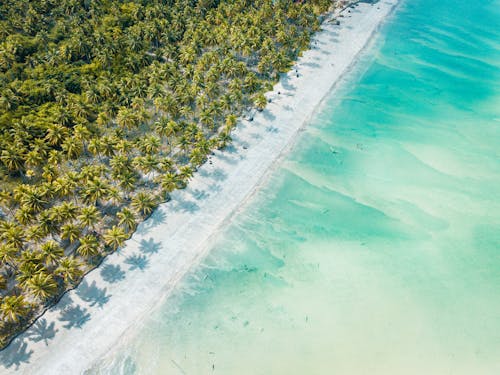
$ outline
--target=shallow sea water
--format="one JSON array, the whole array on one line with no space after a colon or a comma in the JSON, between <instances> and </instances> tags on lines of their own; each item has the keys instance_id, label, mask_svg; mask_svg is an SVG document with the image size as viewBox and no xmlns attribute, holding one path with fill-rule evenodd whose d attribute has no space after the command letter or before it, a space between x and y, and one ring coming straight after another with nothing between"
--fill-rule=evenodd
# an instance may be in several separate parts
<instances>
[{"instance_id":1,"label":"shallow sea water","mask_svg":"<svg viewBox=\"0 0 500 375\"><path fill-rule=\"evenodd\" d=\"M476 374L500 374L500 1L430 0L405 0L382 31L376 44L333 96L329 97L290 154L258 194L221 234L208 258L182 281L174 295L146 321L138 336L92 370L93 374Z\"/></svg>"}]
</instances>

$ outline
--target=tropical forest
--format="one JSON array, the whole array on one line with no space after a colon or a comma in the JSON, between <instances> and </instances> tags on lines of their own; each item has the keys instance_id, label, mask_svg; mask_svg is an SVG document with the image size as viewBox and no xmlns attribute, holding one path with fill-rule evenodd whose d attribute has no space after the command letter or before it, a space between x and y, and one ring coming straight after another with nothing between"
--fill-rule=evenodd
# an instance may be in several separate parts
<instances>
[{"instance_id":1,"label":"tropical forest","mask_svg":"<svg viewBox=\"0 0 500 375\"><path fill-rule=\"evenodd\" d=\"M185 187L195 171L215 149L223 149L231 140L231 132L240 116L253 108L261 111L268 101L264 95L309 45L312 33L319 29L322 14L332 6L332 0L140 0L132 1L110 0L0 0L0 347L5 346L15 334L25 328L66 291L76 286L85 274L97 266L106 255L119 249L132 234L139 222L147 218L160 203L168 201L171 191Z\"/></svg>"}]
</instances>

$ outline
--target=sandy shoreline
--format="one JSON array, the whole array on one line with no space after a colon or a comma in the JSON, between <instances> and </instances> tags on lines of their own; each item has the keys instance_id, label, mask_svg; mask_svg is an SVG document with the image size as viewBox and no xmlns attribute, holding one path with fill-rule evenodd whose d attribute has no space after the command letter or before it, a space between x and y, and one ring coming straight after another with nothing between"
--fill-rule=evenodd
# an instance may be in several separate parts
<instances>
[{"instance_id":1,"label":"sandy shoreline","mask_svg":"<svg viewBox=\"0 0 500 375\"><path fill-rule=\"evenodd\" d=\"M13 341L9 347L0 353L0 373L39 374L78 374L89 368L95 361L113 350L117 343L126 341L140 326L142 321L169 293L187 270L203 258L220 230L253 194L281 157L292 145L300 129L305 126L322 100L356 60L357 56L370 41L384 19L395 7L397 0L384 0L374 5L362 3L354 9L345 12L340 27L325 21L322 31L315 36L312 49L306 52L296 65L298 77L294 67L267 96L272 100L264 112L255 114L253 122L240 121L233 135L233 145L223 152L216 152L209 162L202 166L187 189L173 193L173 201L162 205L148 220L141 224L124 248L106 258L100 267L89 273L78 288L68 293L32 327Z\"/></svg>"}]
</instances>

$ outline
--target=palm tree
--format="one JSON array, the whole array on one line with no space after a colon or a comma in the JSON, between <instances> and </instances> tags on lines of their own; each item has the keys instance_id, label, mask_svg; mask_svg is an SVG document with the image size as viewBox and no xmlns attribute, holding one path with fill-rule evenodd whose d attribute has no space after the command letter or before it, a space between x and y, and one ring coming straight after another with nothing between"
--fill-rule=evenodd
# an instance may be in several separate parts
<instances>
[{"instance_id":1,"label":"palm tree","mask_svg":"<svg viewBox=\"0 0 500 375\"><path fill-rule=\"evenodd\" d=\"M6 265L13 270L15 269L17 260L18 260L19 250L16 248L10 245L4 244L0 244L0 264L5 265Z\"/></svg>"},{"instance_id":2,"label":"palm tree","mask_svg":"<svg viewBox=\"0 0 500 375\"><path fill-rule=\"evenodd\" d=\"M22 152L17 146L12 146L5 149L3 149L0 155L0 159L2 162L10 172L14 172L21 171L24 167L24 158Z\"/></svg>"},{"instance_id":3,"label":"palm tree","mask_svg":"<svg viewBox=\"0 0 500 375\"><path fill-rule=\"evenodd\" d=\"M4 240L6 243L8 245L18 249L22 248L25 240L24 230L19 226L13 223L5 223L1 230L0 238Z\"/></svg>"},{"instance_id":4,"label":"palm tree","mask_svg":"<svg viewBox=\"0 0 500 375\"><path fill-rule=\"evenodd\" d=\"M189 180L192 176L193 176L194 172L192 168L188 166L183 166L179 168L179 174L183 181Z\"/></svg>"},{"instance_id":5,"label":"palm tree","mask_svg":"<svg viewBox=\"0 0 500 375\"><path fill-rule=\"evenodd\" d=\"M58 224L57 219L54 218L52 214L49 210L44 210L46 211L41 212L38 217L38 225L42 231L42 232L46 237L50 234L55 233L58 231Z\"/></svg>"},{"instance_id":6,"label":"palm tree","mask_svg":"<svg viewBox=\"0 0 500 375\"><path fill-rule=\"evenodd\" d=\"M99 102L100 96L99 92L96 87L92 87L84 93L85 99L89 104L95 104Z\"/></svg>"},{"instance_id":7,"label":"palm tree","mask_svg":"<svg viewBox=\"0 0 500 375\"><path fill-rule=\"evenodd\" d=\"M79 222L83 225L92 229L94 228L101 218L101 216L99 210L94 206L86 206L81 209L80 216L79 214L77 218Z\"/></svg>"},{"instance_id":8,"label":"palm tree","mask_svg":"<svg viewBox=\"0 0 500 375\"><path fill-rule=\"evenodd\" d=\"M63 142L61 146L68 159L75 159L79 156L80 156L83 151L83 145L81 141L77 138L68 138L63 141Z\"/></svg>"},{"instance_id":9,"label":"palm tree","mask_svg":"<svg viewBox=\"0 0 500 375\"><path fill-rule=\"evenodd\" d=\"M246 75L244 82L244 87L247 91L251 93L256 91L257 90L259 86L259 82L257 76L254 74L256 73L251 72Z\"/></svg>"},{"instance_id":10,"label":"palm tree","mask_svg":"<svg viewBox=\"0 0 500 375\"><path fill-rule=\"evenodd\" d=\"M190 140L187 136L183 134L178 140L179 147L180 147L182 151L187 152L191 145L191 141Z\"/></svg>"},{"instance_id":11,"label":"palm tree","mask_svg":"<svg viewBox=\"0 0 500 375\"><path fill-rule=\"evenodd\" d=\"M221 108L226 111L230 111L232 107L232 103L231 96L228 94L223 94L220 100L221 104Z\"/></svg>"},{"instance_id":12,"label":"palm tree","mask_svg":"<svg viewBox=\"0 0 500 375\"><path fill-rule=\"evenodd\" d=\"M68 134L68 129L63 126L59 124L50 124L47 128L47 133L45 137L46 140L50 145L55 146L60 144L67 138Z\"/></svg>"},{"instance_id":13,"label":"palm tree","mask_svg":"<svg viewBox=\"0 0 500 375\"><path fill-rule=\"evenodd\" d=\"M256 107L259 111L261 111L265 108L267 104L267 100L263 93L258 93L254 98L254 103Z\"/></svg>"},{"instance_id":14,"label":"palm tree","mask_svg":"<svg viewBox=\"0 0 500 375\"><path fill-rule=\"evenodd\" d=\"M116 143L115 147L116 151L121 152L119 153L125 154L129 153L133 146L131 142L125 139L119 139Z\"/></svg>"},{"instance_id":15,"label":"palm tree","mask_svg":"<svg viewBox=\"0 0 500 375\"><path fill-rule=\"evenodd\" d=\"M50 161L49 160L48 164L44 165L42 169L43 170L42 175L43 179L49 183L51 183L56 179L59 174L59 168L57 168L57 164Z\"/></svg>"},{"instance_id":16,"label":"palm tree","mask_svg":"<svg viewBox=\"0 0 500 375\"><path fill-rule=\"evenodd\" d=\"M27 167L31 168L36 169L41 165L43 161L43 157L41 153L38 149L34 149L28 152L27 152L24 158L25 163Z\"/></svg>"},{"instance_id":17,"label":"palm tree","mask_svg":"<svg viewBox=\"0 0 500 375\"><path fill-rule=\"evenodd\" d=\"M93 155L100 157L100 155L103 151L103 143L101 139L99 138L92 138L89 142L88 146L87 147L89 152Z\"/></svg>"},{"instance_id":18,"label":"palm tree","mask_svg":"<svg viewBox=\"0 0 500 375\"><path fill-rule=\"evenodd\" d=\"M119 220L118 224L124 227L125 228L127 232L134 230L137 224L136 221L135 217L132 211L125 207L121 211L117 213L117 217Z\"/></svg>"},{"instance_id":19,"label":"palm tree","mask_svg":"<svg viewBox=\"0 0 500 375\"><path fill-rule=\"evenodd\" d=\"M67 240L71 243L73 243L77 241L81 234L81 230L77 225L69 223L68 223L61 226L61 238Z\"/></svg>"},{"instance_id":20,"label":"palm tree","mask_svg":"<svg viewBox=\"0 0 500 375\"><path fill-rule=\"evenodd\" d=\"M102 136L101 149L101 153L106 156L109 157L113 156L115 153L115 148L117 140L113 137L108 136L104 136L103 138Z\"/></svg>"},{"instance_id":21,"label":"palm tree","mask_svg":"<svg viewBox=\"0 0 500 375\"><path fill-rule=\"evenodd\" d=\"M35 298L43 302L52 297L57 293L58 286L52 275L48 274L44 272L40 272L32 276L26 283L26 288L29 294Z\"/></svg>"},{"instance_id":22,"label":"palm tree","mask_svg":"<svg viewBox=\"0 0 500 375\"><path fill-rule=\"evenodd\" d=\"M85 185L89 183L88 182L101 177L104 173L106 168L104 165L100 164L96 164L92 165L87 165L82 167L78 175L78 178L81 184Z\"/></svg>"},{"instance_id":23,"label":"palm tree","mask_svg":"<svg viewBox=\"0 0 500 375\"><path fill-rule=\"evenodd\" d=\"M128 237L124 230L121 228L115 225L107 230L106 231L103 236L104 242L105 244L111 248L111 249L116 250L123 245L125 241Z\"/></svg>"},{"instance_id":24,"label":"palm tree","mask_svg":"<svg viewBox=\"0 0 500 375\"><path fill-rule=\"evenodd\" d=\"M82 256L87 258L91 258L95 256L99 253L99 242L97 238L93 235L90 235L90 234L85 236L80 239L80 245L77 249L78 254Z\"/></svg>"},{"instance_id":25,"label":"palm tree","mask_svg":"<svg viewBox=\"0 0 500 375\"><path fill-rule=\"evenodd\" d=\"M61 203L61 205L57 206L58 208L59 213L63 221L73 220L77 218L78 212L78 206L72 202L64 201L66 202Z\"/></svg>"},{"instance_id":26,"label":"palm tree","mask_svg":"<svg viewBox=\"0 0 500 375\"><path fill-rule=\"evenodd\" d=\"M165 157L160 160L159 171L163 173L167 173L172 171L174 163L173 163L172 159L168 158L169 157Z\"/></svg>"},{"instance_id":27,"label":"palm tree","mask_svg":"<svg viewBox=\"0 0 500 375\"><path fill-rule=\"evenodd\" d=\"M133 110L125 107L122 107L118 112L116 119L118 125L124 128L128 129L132 129L136 128L139 124L139 121L137 116Z\"/></svg>"},{"instance_id":28,"label":"palm tree","mask_svg":"<svg viewBox=\"0 0 500 375\"><path fill-rule=\"evenodd\" d=\"M29 306L25 299L23 295L17 296L10 296L4 297L0 305L0 309L3 320L4 319L10 323L18 323L26 317L29 310Z\"/></svg>"},{"instance_id":29,"label":"palm tree","mask_svg":"<svg viewBox=\"0 0 500 375\"><path fill-rule=\"evenodd\" d=\"M9 191L2 190L1 192L0 190L0 205L2 205L2 210L7 214L12 215L14 209L16 205L16 201L13 197L12 193Z\"/></svg>"},{"instance_id":30,"label":"palm tree","mask_svg":"<svg viewBox=\"0 0 500 375\"><path fill-rule=\"evenodd\" d=\"M169 145L171 144L170 140L169 139L175 135L178 130L178 126L176 122L172 120L167 120L167 118L164 118L157 122L155 126L155 130L159 136L163 138L164 137L166 138Z\"/></svg>"},{"instance_id":31,"label":"palm tree","mask_svg":"<svg viewBox=\"0 0 500 375\"><path fill-rule=\"evenodd\" d=\"M237 123L237 119L236 115L232 114L230 114L226 117L225 121L225 125L229 128L234 128L234 127Z\"/></svg>"},{"instance_id":32,"label":"palm tree","mask_svg":"<svg viewBox=\"0 0 500 375\"><path fill-rule=\"evenodd\" d=\"M204 163L206 160L206 154L199 148L197 147L192 149L190 156L190 161L193 166L197 167Z\"/></svg>"},{"instance_id":33,"label":"palm tree","mask_svg":"<svg viewBox=\"0 0 500 375\"><path fill-rule=\"evenodd\" d=\"M21 205L26 207L31 210L36 212L41 211L48 202L45 198L45 192L41 189L35 186L27 186L22 192L19 200Z\"/></svg>"},{"instance_id":34,"label":"palm tree","mask_svg":"<svg viewBox=\"0 0 500 375\"><path fill-rule=\"evenodd\" d=\"M63 257L59 263L58 267L55 269L54 274L60 277L64 280L65 284L73 284L80 279L83 274L80 263L75 259L71 257Z\"/></svg>"},{"instance_id":35,"label":"palm tree","mask_svg":"<svg viewBox=\"0 0 500 375\"><path fill-rule=\"evenodd\" d=\"M0 292L4 291L5 289L6 291L7 285L7 280L3 274L0 274Z\"/></svg>"},{"instance_id":36,"label":"palm tree","mask_svg":"<svg viewBox=\"0 0 500 375\"><path fill-rule=\"evenodd\" d=\"M162 100L157 102L156 106L162 111L169 114L171 117L176 118L178 114L179 108L179 106L176 99L172 93L168 93L162 99Z\"/></svg>"},{"instance_id":37,"label":"palm tree","mask_svg":"<svg viewBox=\"0 0 500 375\"><path fill-rule=\"evenodd\" d=\"M127 191L132 191L138 179L136 173L129 171L128 171L116 176L117 180L118 178L119 185L121 188Z\"/></svg>"},{"instance_id":38,"label":"palm tree","mask_svg":"<svg viewBox=\"0 0 500 375\"><path fill-rule=\"evenodd\" d=\"M132 208L139 213L144 216L150 215L157 205L156 199L149 194L145 192L139 192L132 198L131 205Z\"/></svg>"},{"instance_id":39,"label":"palm tree","mask_svg":"<svg viewBox=\"0 0 500 375\"><path fill-rule=\"evenodd\" d=\"M53 181L52 185L54 189L55 194L57 194L61 198L68 197L74 194L74 192L78 185L76 179L68 173L65 175L58 178Z\"/></svg>"},{"instance_id":40,"label":"palm tree","mask_svg":"<svg viewBox=\"0 0 500 375\"><path fill-rule=\"evenodd\" d=\"M160 162L159 156L155 155L150 155L152 154L149 155L136 157L134 161L135 166L140 170L146 174L147 174L153 171L158 170Z\"/></svg>"},{"instance_id":41,"label":"palm tree","mask_svg":"<svg viewBox=\"0 0 500 375\"><path fill-rule=\"evenodd\" d=\"M169 193L178 188L181 180L177 174L170 172L168 172L161 177L160 182L162 188L165 192Z\"/></svg>"},{"instance_id":42,"label":"palm tree","mask_svg":"<svg viewBox=\"0 0 500 375\"><path fill-rule=\"evenodd\" d=\"M109 197L110 203L118 206L119 205L123 203L123 199L124 199L118 188L112 187L109 192Z\"/></svg>"},{"instance_id":43,"label":"palm tree","mask_svg":"<svg viewBox=\"0 0 500 375\"><path fill-rule=\"evenodd\" d=\"M212 112L208 110L203 110L200 115L200 121L205 125L209 127L213 127L214 125L214 120Z\"/></svg>"},{"instance_id":44,"label":"palm tree","mask_svg":"<svg viewBox=\"0 0 500 375\"><path fill-rule=\"evenodd\" d=\"M154 136L150 136L142 139L140 141L138 145L142 152L146 154L152 154L157 152L161 144L161 143L160 139Z\"/></svg>"},{"instance_id":45,"label":"palm tree","mask_svg":"<svg viewBox=\"0 0 500 375\"><path fill-rule=\"evenodd\" d=\"M191 62L195 59L196 55L196 51L193 45L191 45L184 48L183 48L181 52L179 57L181 62L184 64L187 64Z\"/></svg>"},{"instance_id":46,"label":"palm tree","mask_svg":"<svg viewBox=\"0 0 500 375\"><path fill-rule=\"evenodd\" d=\"M46 238L46 234L40 224L35 224L27 228L26 234L26 238L31 241L36 243L42 241L45 236Z\"/></svg>"},{"instance_id":47,"label":"palm tree","mask_svg":"<svg viewBox=\"0 0 500 375\"><path fill-rule=\"evenodd\" d=\"M111 158L110 162L109 162L112 170L112 174L115 176L128 172L130 172L133 170L131 161L128 156L121 154L119 154Z\"/></svg>"},{"instance_id":48,"label":"palm tree","mask_svg":"<svg viewBox=\"0 0 500 375\"><path fill-rule=\"evenodd\" d=\"M46 268L41 264L40 260L40 256L38 253L30 251L24 251L21 255L20 265L16 274L16 280L21 288L26 288L27 282L35 275L42 272L47 272Z\"/></svg>"},{"instance_id":49,"label":"palm tree","mask_svg":"<svg viewBox=\"0 0 500 375\"><path fill-rule=\"evenodd\" d=\"M228 131L222 131L219 136L218 138L217 147L219 149L224 149L227 145L227 144L231 142L232 138L231 140L230 132Z\"/></svg>"},{"instance_id":50,"label":"palm tree","mask_svg":"<svg viewBox=\"0 0 500 375\"><path fill-rule=\"evenodd\" d=\"M64 251L56 242L51 240L42 244L40 247L40 255L44 263L48 266L52 266L57 264L64 255Z\"/></svg>"},{"instance_id":51,"label":"palm tree","mask_svg":"<svg viewBox=\"0 0 500 375\"><path fill-rule=\"evenodd\" d=\"M90 181L89 181L87 185L81 192L82 197L86 203L93 204L98 204L100 200L105 199L110 193L110 186L102 179L97 177Z\"/></svg>"}]
</instances>

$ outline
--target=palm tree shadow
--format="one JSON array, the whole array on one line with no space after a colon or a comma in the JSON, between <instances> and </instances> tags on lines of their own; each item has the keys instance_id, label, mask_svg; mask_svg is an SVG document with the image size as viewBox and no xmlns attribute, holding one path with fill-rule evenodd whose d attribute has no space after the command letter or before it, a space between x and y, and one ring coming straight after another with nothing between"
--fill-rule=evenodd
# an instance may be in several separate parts
<instances>
[{"instance_id":1,"label":"palm tree shadow","mask_svg":"<svg viewBox=\"0 0 500 375\"><path fill-rule=\"evenodd\" d=\"M48 340L53 339L58 330L55 327L55 322L51 322L49 326L45 317L44 319L40 319L35 322L26 332L29 340L36 342L44 341L45 345L48 346Z\"/></svg>"},{"instance_id":2,"label":"palm tree shadow","mask_svg":"<svg viewBox=\"0 0 500 375\"><path fill-rule=\"evenodd\" d=\"M220 159L225 162L232 165L237 164L240 160L244 158L243 156L236 153L233 154L232 152L224 152L227 150L225 149L223 153L218 154L217 158Z\"/></svg>"},{"instance_id":3,"label":"palm tree shadow","mask_svg":"<svg viewBox=\"0 0 500 375\"><path fill-rule=\"evenodd\" d=\"M335 30L331 30L327 32L327 35L333 37L337 37L339 36L339 32Z\"/></svg>"},{"instance_id":4,"label":"palm tree shadow","mask_svg":"<svg viewBox=\"0 0 500 375\"><path fill-rule=\"evenodd\" d=\"M155 210L151 216L146 220L141 223L138 227L136 231L136 233L141 234L145 234L151 229L165 222L165 221L167 217L165 211L160 208L156 210Z\"/></svg>"},{"instance_id":5,"label":"palm tree shadow","mask_svg":"<svg viewBox=\"0 0 500 375\"><path fill-rule=\"evenodd\" d=\"M259 140L263 138L263 136L259 133L252 133L251 136L253 139Z\"/></svg>"},{"instance_id":6,"label":"palm tree shadow","mask_svg":"<svg viewBox=\"0 0 500 375\"><path fill-rule=\"evenodd\" d=\"M147 267L149 262L146 256L144 255L136 255L138 254L130 256L126 258L125 263L129 264L130 266L129 270L132 271L136 269L143 270Z\"/></svg>"},{"instance_id":7,"label":"palm tree shadow","mask_svg":"<svg viewBox=\"0 0 500 375\"><path fill-rule=\"evenodd\" d=\"M69 293L66 293L57 303L56 305L52 307L52 310L59 310L61 311L70 306L74 303L73 302Z\"/></svg>"},{"instance_id":8,"label":"palm tree shadow","mask_svg":"<svg viewBox=\"0 0 500 375\"><path fill-rule=\"evenodd\" d=\"M106 281L110 283L114 283L124 279L125 277L125 273L121 268L119 265L111 265L107 264L102 267L101 273L101 277Z\"/></svg>"},{"instance_id":9,"label":"palm tree shadow","mask_svg":"<svg viewBox=\"0 0 500 375\"><path fill-rule=\"evenodd\" d=\"M215 183L215 184L210 185L208 189L212 192L214 193L218 193L218 192L222 191L222 188L220 184Z\"/></svg>"},{"instance_id":10,"label":"palm tree shadow","mask_svg":"<svg viewBox=\"0 0 500 375\"><path fill-rule=\"evenodd\" d=\"M227 177L227 173L221 168L215 168L209 171L206 170L200 171L200 175L205 178L210 179L212 179L216 181L222 181L226 179ZM204 198L202 197L198 197L196 193L200 191L198 190L193 190L193 195L198 199Z\"/></svg>"},{"instance_id":11,"label":"palm tree shadow","mask_svg":"<svg viewBox=\"0 0 500 375\"><path fill-rule=\"evenodd\" d=\"M296 87L292 84L290 82L290 77L286 74L282 74L280 78L280 83L284 90L289 90L291 91L295 89Z\"/></svg>"},{"instance_id":12,"label":"palm tree shadow","mask_svg":"<svg viewBox=\"0 0 500 375\"><path fill-rule=\"evenodd\" d=\"M155 242L153 238L149 238L148 240L142 239L139 246L139 250L145 254L149 254L158 253L161 248L161 242Z\"/></svg>"},{"instance_id":13,"label":"palm tree shadow","mask_svg":"<svg viewBox=\"0 0 500 375\"><path fill-rule=\"evenodd\" d=\"M147 219L148 229L149 229L159 225L165 222L167 216L163 209L158 209L154 211L154 213Z\"/></svg>"},{"instance_id":14,"label":"palm tree shadow","mask_svg":"<svg viewBox=\"0 0 500 375\"><path fill-rule=\"evenodd\" d=\"M266 120L271 121L275 120L276 118L276 116L268 110L267 109L263 111L262 112L263 116Z\"/></svg>"},{"instance_id":15,"label":"palm tree shadow","mask_svg":"<svg viewBox=\"0 0 500 375\"><path fill-rule=\"evenodd\" d=\"M321 67L321 65L317 63L313 62L304 62L303 65L306 66L313 68L317 68Z\"/></svg>"},{"instance_id":16,"label":"palm tree shadow","mask_svg":"<svg viewBox=\"0 0 500 375\"><path fill-rule=\"evenodd\" d=\"M233 143L232 143L228 145L224 148L224 152L226 153L233 154L237 152L237 151ZM234 141L236 139L233 139L233 140ZM233 137L235 138L237 137Z\"/></svg>"},{"instance_id":17,"label":"palm tree shadow","mask_svg":"<svg viewBox=\"0 0 500 375\"><path fill-rule=\"evenodd\" d=\"M78 305L67 308L61 312L60 321L68 322L62 326L67 329L76 328L81 328L86 322L90 320L90 314L86 312L88 310Z\"/></svg>"},{"instance_id":18,"label":"palm tree shadow","mask_svg":"<svg viewBox=\"0 0 500 375\"><path fill-rule=\"evenodd\" d=\"M197 189L193 189L191 193L193 197L197 200L202 200L209 197L211 195L204 190Z\"/></svg>"},{"instance_id":19,"label":"palm tree shadow","mask_svg":"<svg viewBox=\"0 0 500 375\"><path fill-rule=\"evenodd\" d=\"M77 295L84 301L88 303L91 307L97 305L102 308L104 304L108 302L111 296L106 294L106 288L101 289L97 287L96 283L94 280L90 286L84 279L76 290Z\"/></svg>"},{"instance_id":20,"label":"palm tree shadow","mask_svg":"<svg viewBox=\"0 0 500 375\"><path fill-rule=\"evenodd\" d=\"M212 179L216 181L224 181L228 177L226 172L222 169L221 168L218 168L214 169L211 175Z\"/></svg>"},{"instance_id":21,"label":"palm tree shadow","mask_svg":"<svg viewBox=\"0 0 500 375\"><path fill-rule=\"evenodd\" d=\"M34 350L27 351L28 345L24 340L18 338L11 342L7 348L0 352L0 365L8 369L15 365L16 371L22 363L29 363L29 360Z\"/></svg>"},{"instance_id":22,"label":"palm tree shadow","mask_svg":"<svg viewBox=\"0 0 500 375\"><path fill-rule=\"evenodd\" d=\"M199 207L195 202L191 201L183 200L179 198L177 200L175 209L180 211L189 213L193 213L199 210Z\"/></svg>"}]
</instances>

